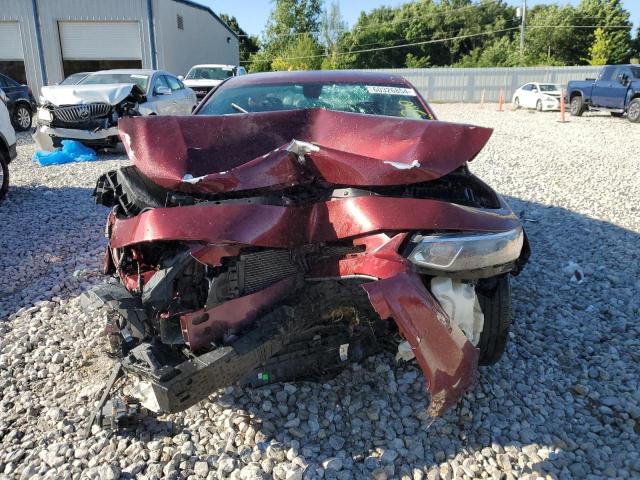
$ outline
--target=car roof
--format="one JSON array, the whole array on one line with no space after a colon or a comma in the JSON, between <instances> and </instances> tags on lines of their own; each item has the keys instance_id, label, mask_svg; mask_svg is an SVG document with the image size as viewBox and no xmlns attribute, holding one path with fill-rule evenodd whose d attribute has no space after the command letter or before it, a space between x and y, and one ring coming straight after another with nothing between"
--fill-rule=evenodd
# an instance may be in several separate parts
<instances>
[{"instance_id":1,"label":"car roof","mask_svg":"<svg viewBox=\"0 0 640 480\"><path fill-rule=\"evenodd\" d=\"M159 73L173 75L169 72L164 71L160 70L146 69L113 69L111 70L102 70L90 73L91 74L106 74L110 73L117 74L136 74L147 75L151 76L155 73Z\"/></svg>"},{"instance_id":2,"label":"car roof","mask_svg":"<svg viewBox=\"0 0 640 480\"><path fill-rule=\"evenodd\" d=\"M207 67L227 67L236 68L236 66L231 64L196 64L198 65L194 65L190 68Z\"/></svg>"},{"instance_id":3,"label":"car roof","mask_svg":"<svg viewBox=\"0 0 640 480\"><path fill-rule=\"evenodd\" d=\"M300 83L329 82L344 83L355 83L390 84L409 86L409 82L401 76L378 72L374 72L350 70L321 70L317 71L266 72L232 77L225 82L224 86L237 86L261 84L271 84L295 82Z\"/></svg>"}]
</instances>

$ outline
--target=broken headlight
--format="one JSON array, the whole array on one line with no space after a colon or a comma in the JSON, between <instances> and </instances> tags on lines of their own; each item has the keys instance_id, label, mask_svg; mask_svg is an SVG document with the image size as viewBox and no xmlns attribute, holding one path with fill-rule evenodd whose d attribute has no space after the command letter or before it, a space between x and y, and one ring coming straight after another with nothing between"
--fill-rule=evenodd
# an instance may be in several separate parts
<instances>
[{"instance_id":1,"label":"broken headlight","mask_svg":"<svg viewBox=\"0 0 640 480\"><path fill-rule=\"evenodd\" d=\"M433 235L414 235L411 243L415 245L408 257L414 264L431 269L452 272L456 272L480 269L505 264L516 260L520 255L524 239L523 231L521 226L507 232L489 233L464 233Z\"/></svg>"}]
</instances>

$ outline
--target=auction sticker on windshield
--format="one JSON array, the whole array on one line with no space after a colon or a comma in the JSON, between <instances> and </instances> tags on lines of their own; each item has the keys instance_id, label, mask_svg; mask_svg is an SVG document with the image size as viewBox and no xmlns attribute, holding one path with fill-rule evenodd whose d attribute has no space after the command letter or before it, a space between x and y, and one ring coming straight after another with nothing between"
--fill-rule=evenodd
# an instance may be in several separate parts
<instances>
[{"instance_id":1,"label":"auction sticker on windshield","mask_svg":"<svg viewBox=\"0 0 640 480\"><path fill-rule=\"evenodd\" d=\"M398 95L407 96L417 96L416 91L410 88L406 88L386 86L366 86L368 92L374 94Z\"/></svg>"}]
</instances>

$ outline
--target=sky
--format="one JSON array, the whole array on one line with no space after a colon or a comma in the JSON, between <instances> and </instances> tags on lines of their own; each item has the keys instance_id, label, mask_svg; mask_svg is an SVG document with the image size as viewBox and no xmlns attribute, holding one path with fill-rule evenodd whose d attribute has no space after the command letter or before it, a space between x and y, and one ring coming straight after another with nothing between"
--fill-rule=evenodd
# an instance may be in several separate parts
<instances>
[{"instance_id":1,"label":"sky","mask_svg":"<svg viewBox=\"0 0 640 480\"><path fill-rule=\"evenodd\" d=\"M264 29L272 4L270 0L195 0L212 8L215 13L225 13L235 16L238 20L240 27L252 35L259 35ZM383 5L396 6L408 2L408 0L338 0L342 15L350 27L354 24L362 10L368 11ZM634 24L634 29L640 27L640 0L623 0L623 5L631 14L631 19ZM540 3L553 3L553 0L527 0L528 7ZM578 4L579 0L560 1L555 3L564 4L569 3L574 5ZM521 0L506 0L510 4L516 6L521 5Z\"/></svg>"}]
</instances>

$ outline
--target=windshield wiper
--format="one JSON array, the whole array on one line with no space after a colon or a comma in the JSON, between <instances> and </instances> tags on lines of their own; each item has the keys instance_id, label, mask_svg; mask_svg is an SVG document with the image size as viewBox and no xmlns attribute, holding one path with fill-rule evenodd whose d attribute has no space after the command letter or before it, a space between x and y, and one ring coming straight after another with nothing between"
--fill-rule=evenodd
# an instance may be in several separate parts
<instances>
[{"instance_id":1,"label":"windshield wiper","mask_svg":"<svg viewBox=\"0 0 640 480\"><path fill-rule=\"evenodd\" d=\"M230 102L230 106L236 110L241 113L249 113L249 112L240 106L235 103L232 102L231 104Z\"/></svg>"}]
</instances>

